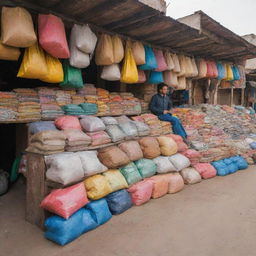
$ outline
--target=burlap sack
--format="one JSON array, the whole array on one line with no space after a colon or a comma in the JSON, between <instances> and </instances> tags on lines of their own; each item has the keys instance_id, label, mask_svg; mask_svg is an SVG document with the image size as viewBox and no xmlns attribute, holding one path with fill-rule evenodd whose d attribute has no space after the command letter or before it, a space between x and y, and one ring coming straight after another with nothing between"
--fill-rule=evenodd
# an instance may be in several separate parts
<instances>
[{"instance_id":1,"label":"burlap sack","mask_svg":"<svg viewBox=\"0 0 256 256\"><path fill-rule=\"evenodd\" d=\"M145 50L143 44L137 41L132 44L132 49L133 55L137 66L138 65L142 65L146 63L145 56Z\"/></svg>"},{"instance_id":2,"label":"burlap sack","mask_svg":"<svg viewBox=\"0 0 256 256\"><path fill-rule=\"evenodd\" d=\"M111 146L99 150L98 153L98 157L101 162L106 166L111 169L115 169L128 164L130 161L127 155L120 149L116 146Z\"/></svg>"},{"instance_id":3,"label":"burlap sack","mask_svg":"<svg viewBox=\"0 0 256 256\"><path fill-rule=\"evenodd\" d=\"M15 47L23 47L21 48L29 47L36 43L37 39L34 29L32 18L29 12L23 8L19 7L2 7L1 26L1 42L4 44Z\"/></svg>"},{"instance_id":4,"label":"burlap sack","mask_svg":"<svg viewBox=\"0 0 256 256\"><path fill-rule=\"evenodd\" d=\"M124 142L120 144L119 143L119 147L122 151L126 153L130 160L131 161L135 161L143 158L143 153L138 142L136 141L127 141L129 142Z\"/></svg>"},{"instance_id":5,"label":"burlap sack","mask_svg":"<svg viewBox=\"0 0 256 256\"><path fill-rule=\"evenodd\" d=\"M114 64L114 57L113 46L111 36L110 36L106 34L103 34L101 35L96 48L95 61L97 65L110 65Z\"/></svg>"},{"instance_id":6,"label":"burlap sack","mask_svg":"<svg viewBox=\"0 0 256 256\"><path fill-rule=\"evenodd\" d=\"M113 36L112 37L113 50L114 58L114 63L118 64L119 63L123 60L124 56L124 49L122 41L117 35Z\"/></svg>"},{"instance_id":7,"label":"burlap sack","mask_svg":"<svg viewBox=\"0 0 256 256\"><path fill-rule=\"evenodd\" d=\"M139 142L145 158L152 159L157 157L161 155L159 144L156 138L150 137L147 137L140 139Z\"/></svg>"},{"instance_id":8,"label":"burlap sack","mask_svg":"<svg viewBox=\"0 0 256 256\"><path fill-rule=\"evenodd\" d=\"M20 55L20 51L19 48L17 48L5 45L0 42L0 59L3 60L17 61L18 60Z\"/></svg>"},{"instance_id":9,"label":"burlap sack","mask_svg":"<svg viewBox=\"0 0 256 256\"><path fill-rule=\"evenodd\" d=\"M171 138L169 137L161 136L157 138L160 147L161 153L161 155L165 156L169 156L173 155L177 153L177 149L178 149L176 142Z\"/></svg>"},{"instance_id":10,"label":"burlap sack","mask_svg":"<svg viewBox=\"0 0 256 256\"><path fill-rule=\"evenodd\" d=\"M46 141L53 140L58 140L65 141L66 137L64 133L60 131L47 130L49 131L44 131L34 134L31 138L31 142L40 142L45 143Z\"/></svg>"}]
</instances>

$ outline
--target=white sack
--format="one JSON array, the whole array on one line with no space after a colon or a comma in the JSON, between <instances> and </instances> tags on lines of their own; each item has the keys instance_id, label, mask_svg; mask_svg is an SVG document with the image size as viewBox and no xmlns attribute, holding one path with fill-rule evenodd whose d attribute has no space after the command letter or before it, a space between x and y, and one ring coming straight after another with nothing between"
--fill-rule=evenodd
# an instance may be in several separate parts
<instances>
[{"instance_id":1,"label":"white sack","mask_svg":"<svg viewBox=\"0 0 256 256\"><path fill-rule=\"evenodd\" d=\"M121 77L120 68L118 64L111 64L113 65L105 66L104 65L101 75L101 79L109 81L119 81Z\"/></svg>"},{"instance_id":2,"label":"white sack","mask_svg":"<svg viewBox=\"0 0 256 256\"><path fill-rule=\"evenodd\" d=\"M193 168L186 168L184 169L180 172L184 180L185 184L193 184L201 182L202 178L201 180L201 175Z\"/></svg>"},{"instance_id":3,"label":"white sack","mask_svg":"<svg viewBox=\"0 0 256 256\"><path fill-rule=\"evenodd\" d=\"M93 132L104 131L106 128L103 122L100 118L92 116L85 116L87 117L83 117L80 121L80 123L83 129L87 132Z\"/></svg>"},{"instance_id":4,"label":"white sack","mask_svg":"<svg viewBox=\"0 0 256 256\"><path fill-rule=\"evenodd\" d=\"M168 157L160 156L154 159L153 160L157 166L157 173L167 173L172 171L176 171L176 169L174 165L169 161Z\"/></svg>"},{"instance_id":5,"label":"white sack","mask_svg":"<svg viewBox=\"0 0 256 256\"><path fill-rule=\"evenodd\" d=\"M181 170L190 166L190 160L188 158L181 154L178 153L172 156L168 157L171 162L175 167L177 171L181 171Z\"/></svg>"},{"instance_id":6,"label":"white sack","mask_svg":"<svg viewBox=\"0 0 256 256\"><path fill-rule=\"evenodd\" d=\"M117 120L113 117L106 116L108 117L101 117L101 119L105 125L118 125L118 124Z\"/></svg>"}]
</instances>

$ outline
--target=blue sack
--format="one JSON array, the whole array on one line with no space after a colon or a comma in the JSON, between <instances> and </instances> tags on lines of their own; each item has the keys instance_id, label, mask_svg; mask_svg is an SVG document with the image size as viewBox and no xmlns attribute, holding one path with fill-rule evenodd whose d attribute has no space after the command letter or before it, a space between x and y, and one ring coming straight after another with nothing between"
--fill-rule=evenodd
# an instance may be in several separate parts
<instances>
[{"instance_id":1,"label":"blue sack","mask_svg":"<svg viewBox=\"0 0 256 256\"><path fill-rule=\"evenodd\" d=\"M152 71L151 71L148 82L150 84L159 84L164 82L163 75L163 73L162 72Z\"/></svg>"},{"instance_id":2,"label":"blue sack","mask_svg":"<svg viewBox=\"0 0 256 256\"><path fill-rule=\"evenodd\" d=\"M252 149L256 149L256 142L253 142L249 144L251 148Z\"/></svg>"},{"instance_id":3,"label":"blue sack","mask_svg":"<svg viewBox=\"0 0 256 256\"><path fill-rule=\"evenodd\" d=\"M48 239L60 245L64 245L72 241L77 238L82 234L86 232L96 228L98 225L95 221L90 212L84 208L81 208L81 209L74 213L70 218L66 219L56 215L50 217L46 219L45 224L46 229L45 236Z\"/></svg>"},{"instance_id":4,"label":"blue sack","mask_svg":"<svg viewBox=\"0 0 256 256\"><path fill-rule=\"evenodd\" d=\"M218 177L219 176L224 176L229 174L229 170L226 164L221 160L220 161L216 161L211 163L214 167L216 169Z\"/></svg>"},{"instance_id":5,"label":"blue sack","mask_svg":"<svg viewBox=\"0 0 256 256\"><path fill-rule=\"evenodd\" d=\"M237 163L233 163L232 161L232 163L228 165L229 174L237 172L239 169Z\"/></svg>"},{"instance_id":6,"label":"blue sack","mask_svg":"<svg viewBox=\"0 0 256 256\"><path fill-rule=\"evenodd\" d=\"M43 131L52 130L58 130L54 124L54 122L52 121L36 121L38 122L33 122L28 125L29 127L29 132L33 134L35 134Z\"/></svg>"},{"instance_id":7,"label":"blue sack","mask_svg":"<svg viewBox=\"0 0 256 256\"><path fill-rule=\"evenodd\" d=\"M116 192L114 192L108 195L106 198L110 210L113 215L121 214L133 206L132 201L130 194L126 191L128 190L123 189Z\"/></svg>"},{"instance_id":8,"label":"blue sack","mask_svg":"<svg viewBox=\"0 0 256 256\"><path fill-rule=\"evenodd\" d=\"M234 82L236 80L240 80L241 76L240 78L240 73L238 67L235 65L233 65L232 68L234 79L233 77Z\"/></svg>"},{"instance_id":9,"label":"blue sack","mask_svg":"<svg viewBox=\"0 0 256 256\"><path fill-rule=\"evenodd\" d=\"M218 74L218 78L216 79L220 80L224 79L226 76L226 70L223 64L221 63L217 63Z\"/></svg>"},{"instance_id":10,"label":"blue sack","mask_svg":"<svg viewBox=\"0 0 256 256\"><path fill-rule=\"evenodd\" d=\"M248 168L248 163L247 162L242 156L238 156L237 161L237 163L236 161L239 170L243 170Z\"/></svg>"},{"instance_id":11,"label":"blue sack","mask_svg":"<svg viewBox=\"0 0 256 256\"><path fill-rule=\"evenodd\" d=\"M90 203L86 205L86 209L90 210L92 215L94 219L98 225L101 225L105 223L109 220L111 219L112 215L109 209L108 204L105 198L102 198L102 199L90 202Z\"/></svg>"},{"instance_id":12,"label":"blue sack","mask_svg":"<svg viewBox=\"0 0 256 256\"><path fill-rule=\"evenodd\" d=\"M229 165L233 163L232 159L228 158L221 160L227 165Z\"/></svg>"},{"instance_id":13,"label":"blue sack","mask_svg":"<svg viewBox=\"0 0 256 256\"><path fill-rule=\"evenodd\" d=\"M156 58L153 51L151 47L147 46L144 46L145 52L145 61L146 63L142 65L139 66L139 69L142 70L152 70L157 68L158 66Z\"/></svg>"}]
</instances>

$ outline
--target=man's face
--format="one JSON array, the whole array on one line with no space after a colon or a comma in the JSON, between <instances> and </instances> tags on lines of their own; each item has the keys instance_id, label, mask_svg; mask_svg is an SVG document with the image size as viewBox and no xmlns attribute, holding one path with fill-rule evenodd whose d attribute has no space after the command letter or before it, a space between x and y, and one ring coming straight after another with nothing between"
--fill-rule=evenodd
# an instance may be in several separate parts
<instances>
[{"instance_id":1,"label":"man's face","mask_svg":"<svg viewBox=\"0 0 256 256\"><path fill-rule=\"evenodd\" d=\"M168 87L166 86L165 86L160 90L161 94L166 95L168 91Z\"/></svg>"}]
</instances>

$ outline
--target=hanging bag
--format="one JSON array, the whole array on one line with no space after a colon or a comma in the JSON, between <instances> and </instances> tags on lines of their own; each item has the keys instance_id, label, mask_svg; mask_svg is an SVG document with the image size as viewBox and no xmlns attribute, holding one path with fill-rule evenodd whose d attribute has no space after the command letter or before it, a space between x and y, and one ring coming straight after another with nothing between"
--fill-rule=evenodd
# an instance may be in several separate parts
<instances>
[{"instance_id":1,"label":"hanging bag","mask_svg":"<svg viewBox=\"0 0 256 256\"><path fill-rule=\"evenodd\" d=\"M20 55L20 51L19 48L17 48L5 45L0 42L0 59L3 60L17 61L18 60Z\"/></svg>"},{"instance_id":2,"label":"hanging bag","mask_svg":"<svg viewBox=\"0 0 256 256\"><path fill-rule=\"evenodd\" d=\"M74 24L72 30L74 34L75 40L75 44L78 49L83 52L88 54L92 54L94 51L96 46L97 40L97 36L95 35L87 24L85 25L80 25Z\"/></svg>"},{"instance_id":3,"label":"hanging bag","mask_svg":"<svg viewBox=\"0 0 256 256\"><path fill-rule=\"evenodd\" d=\"M200 78L204 78L207 77L207 63L206 61L202 59L198 59L197 62L198 72L198 76L199 80Z\"/></svg>"},{"instance_id":4,"label":"hanging bag","mask_svg":"<svg viewBox=\"0 0 256 256\"><path fill-rule=\"evenodd\" d=\"M15 47L21 47L23 48L32 46L36 43L37 39L34 29L32 18L29 12L23 8L19 7L10 8L8 7L2 7L1 26L1 41L3 44Z\"/></svg>"},{"instance_id":5,"label":"hanging bag","mask_svg":"<svg viewBox=\"0 0 256 256\"><path fill-rule=\"evenodd\" d=\"M171 87L176 88L178 87L178 81L177 74L172 71L165 71L164 73L163 71L164 83L167 85Z\"/></svg>"},{"instance_id":6,"label":"hanging bag","mask_svg":"<svg viewBox=\"0 0 256 256\"><path fill-rule=\"evenodd\" d=\"M83 82L82 73L80 69L70 66L67 60L63 62L64 74L64 81L61 83L60 84L61 87L68 88L77 88L75 89L83 88Z\"/></svg>"},{"instance_id":7,"label":"hanging bag","mask_svg":"<svg viewBox=\"0 0 256 256\"><path fill-rule=\"evenodd\" d=\"M38 27L39 41L42 48L48 53L53 56L53 57L66 59L70 57L70 54L66 37L66 34L64 25L61 19L58 17L51 14L48 15L44 14L39 14L38 17Z\"/></svg>"},{"instance_id":8,"label":"hanging bag","mask_svg":"<svg viewBox=\"0 0 256 256\"><path fill-rule=\"evenodd\" d=\"M114 63L118 64L119 63L123 60L124 56L124 49L122 41L117 35L113 36L112 37L113 50L114 56Z\"/></svg>"},{"instance_id":9,"label":"hanging bag","mask_svg":"<svg viewBox=\"0 0 256 256\"><path fill-rule=\"evenodd\" d=\"M111 81L119 81L121 77L119 65L117 64L111 64L113 65L105 66L104 65L101 75L101 79Z\"/></svg>"},{"instance_id":10,"label":"hanging bag","mask_svg":"<svg viewBox=\"0 0 256 256\"><path fill-rule=\"evenodd\" d=\"M43 51L37 43L32 46L26 49L23 58L17 77L27 78L32 79L43 79L46 75L47 77L48 71L44 52Z\"/></svg>"},{"instance_id":11,"label":"hanging bag","mask_svg":"<svg viewBox=\"0 0 256 256\"><path fill-rule=\"evenodd\" d=\"M102 34L98 42L96 49L95 59L96 65L101 65L105 66L114 64L114 57L113 46L111 36L110 36L106 34Z\"/></svg>"},{"instance_id":12,"label":"hanging bag","mask_svg":"<svg viewBox=\"0 0 256 256\"><path fill-rule=\"evenodd\" d=\"M71 66L78 68L85 68L89 66L90 64L90 58L89 54L83 52L77 48L76 43L76 36L75 25L74 25L71 31L70 40L70 59L69 61Z\"/></svg>"},{"instance_id":13,"label":"hanging bag","mask_svg":"<svg viewBox=\"0 0 256 256\"><path fill-rule=\"evenodd\" d=\"M178 86L177 90L185 90L187 86L186 83L186 77L182 76L183 77L178 77Z\"/></svg>"},{"instance_id":14,"label":"hanging bag","mask_svg":"<svg viewBox=\"0 0 256 256\"><path fill-rule=\"evenodd\" d=\"M167 65L166 69L169 70L173 70L175 67L174 61L173 60L172 55L171 53L167 51L167 52L164 53L164 55L165 61Z\"/></svg>"},{"instance_id":15,"label":"hanging bag","mask_svg":"<svg viewBox=\"0 0 256 256\"><path fill-rule=\"evenodd\" d=\"M151 47L147 46L144 46L145 52L145 62L146 60L145 64L139 66L139 69L144 70L152 70L157 68L157 61L153 51Z\"/></svg>"},{"instance_id":16,"label":"hanging bag","mask_svg":"<svg viewBox=\"0 0 256 256\"><path fill-rule=\"evenodd\" d=\"M138 83L145 83L146 81L146 75L144 71L142 70L138 70Z\"/></svg>"},{"instance_id":17,"label":"hanging bag","mask_svg":"<svg viewBox=\"0 0 256 256\"><path fill-rule=\"evenodd\" d=\"M132 51L130 46L130 42L127 42L124 61L121 74L121 82L130 84L133 83L137 83L138 81L138 72L137 67L135 61L133 57Z\"/></svg>"},{"instance_id":18,"label":"hanging bag","mask_svg":"<svg viewBox=\"0 0 256 256\"><path fill-rule=\"evenodd\" d=\"M176 73L180 73L181 71L181 69L179 59L177 55L176 54L172 54L172 58L174 63L174 67L173 71Z\"/></svg>"},{"instance_id":19,"label":"hanging bag","mask_svg":"<svg viewBox=\"0 0 256 256\"><path fill-rule=\"evenodd\" d=\"M179 55L178 57L180 65L180 72L178 74L179 78L181 76L185 76L186 74L186 63L185 56L183 55Z\"/></svg>"},{"instance_id":20,"label":"hanging bag","mask_svg":"<svg viewBox=\"0 0 256 256\"><path fill-rule=\"evenodd\" d=\"M158 72L162 72L166 70L167 70L167 65L162 51L160 50L154 49L153 51L156 58L157 63L158 67L154 70Z\"/></svg>"},{"instance_id":21,"label":"hanging bag","mask_svg":"<svg viewBox=\"0 0 256 256\"><path fill-rule=\"evenodd\" d=\"M226 78L227 81L231 81L235 78L234 77L231 65L229 64L226 65L227 75L227 80Z\"/></svg>"},{"instance_id":22,"label":"hanging bag","mask_svg":"<svg viewBox=\"0 0 256 256\"><path fill-rule=\"evenodd\" d=\"M240 75L238 67L235 65L233 65L232 68L234 78L232 79L235 81L240 80Z\"/></svg>"},{"instance_id":23,"label":"hanging bag","mask_svg":"<svg viewBox=\"0 0 256 256\"><path fill-rule=\"evenodd\" d=\"M218 74L218 78L216 79L220 80L223 80L226 76L226 71L224 65L222 63L218 62L217 64Z\"/></svg>"},{"instance_id":24,"label":"hanging bag","mask_svg":"<svg viewBox=\"0 0 256 256\"><path fill-rule=\"evenodd\" d=\"M46 58L47 70L48 70L47 74L44 78L40 79L45 82L52 83L59 83L63 81L64 79L64 74L61 62L56 58L53 57L48 54L46 54Z\"/></svg>"},{"instance_id":25,"label":"hanging bag","mask_svg":"<svg viewBox=\"0 0 256 256\"><path fill-rule=\"evenodd\" d=\"M138 65L142 65L146 63L145 56L145 50L143 44L137 41L132 44L132 49L133 55L137 66Z\"/></svg>"},{"instance_id":26,"label":"hanging bag","mask_svg":"<svg viewBox=\"0 0 256 256\"><path fill-rule=\"evenodd\" d=\"M152 71L151 70L148 83L151 84L159 84L164 82L163 78L163 74L162 72Z\"/></svg>"}]
</instances>

